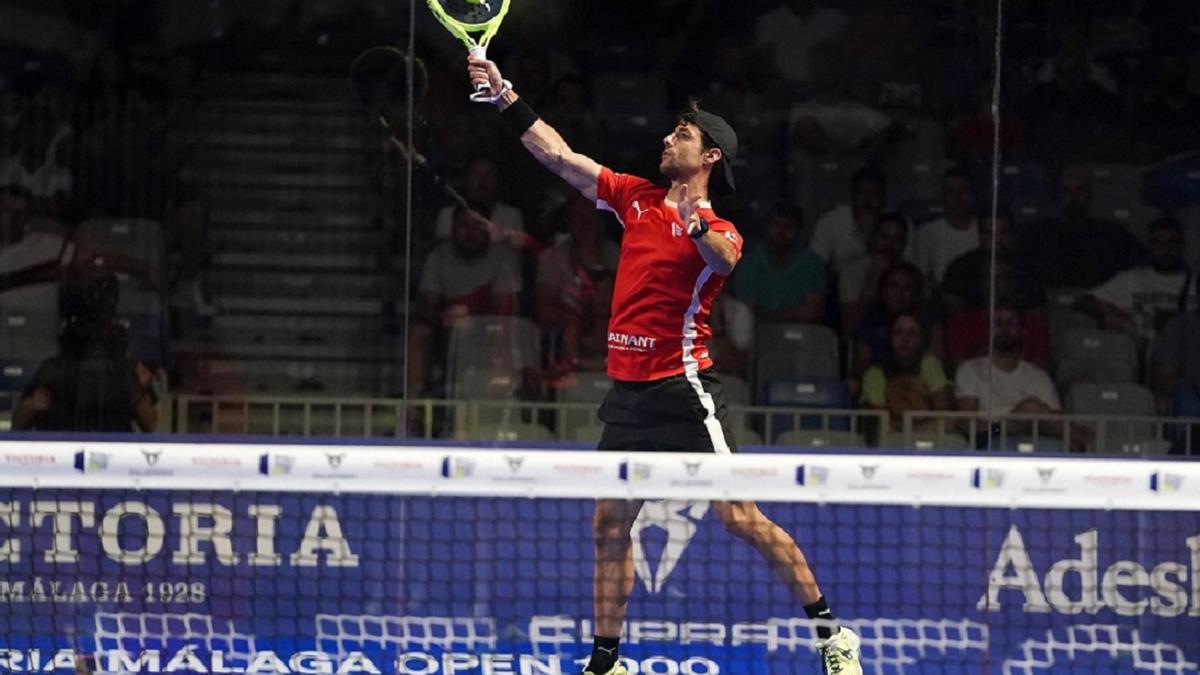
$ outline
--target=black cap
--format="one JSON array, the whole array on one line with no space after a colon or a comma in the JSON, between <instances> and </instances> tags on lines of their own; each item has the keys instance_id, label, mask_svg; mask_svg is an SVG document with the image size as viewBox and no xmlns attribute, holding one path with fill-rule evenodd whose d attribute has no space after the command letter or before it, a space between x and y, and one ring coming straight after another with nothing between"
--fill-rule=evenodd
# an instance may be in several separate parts
<instances>
[{"instance_id":1,"label":"black cap","mask_svg":"<svg viewBox=\"0 0 1200 675\"><path fill-rule=\"evenodd\" d=\"M732 163L736 158L738 150L738 143L737 134L729 123L721 117L707 111L699 110L699 111L685 115L685 119L693 123L709 136L718 148L722 151L725 180L731 189L736 190L733 176Z\"/></svg>"}]
</instances>

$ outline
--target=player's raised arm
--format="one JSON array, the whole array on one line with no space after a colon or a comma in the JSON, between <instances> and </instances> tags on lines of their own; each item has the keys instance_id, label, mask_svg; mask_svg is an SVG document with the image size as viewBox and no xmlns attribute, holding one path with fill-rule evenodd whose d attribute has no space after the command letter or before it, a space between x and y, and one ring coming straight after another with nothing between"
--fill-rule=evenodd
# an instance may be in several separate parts
<instances>
[{"instance_id":1,"label":"player's raised arm","mask_svg":"<svg viewBox=\"0 0 1200 675\"><path fill-rule=\"evenodd\" d=\"M521 100L511 84L503 79L495 63L489 60L468 57L468 71L473 85L487 84L493 101L499 108L504 119L519 136L526 149L544 166L578 190L588 199L594 200L601 166L591 158L573 151L557 131L538 117L527 103Z\"/></svg>"}]
</instances>

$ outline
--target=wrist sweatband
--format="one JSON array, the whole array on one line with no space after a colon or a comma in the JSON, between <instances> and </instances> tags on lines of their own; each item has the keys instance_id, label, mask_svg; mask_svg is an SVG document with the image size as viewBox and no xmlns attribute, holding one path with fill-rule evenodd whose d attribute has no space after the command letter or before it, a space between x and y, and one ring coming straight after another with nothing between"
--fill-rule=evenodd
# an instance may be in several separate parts
<instances>
[{"instance_id":1,"label":"wrist sweatband","mask_svg":"<svg viewBox=\"0 0 1200 675\"><path fill-rule=\"evenodd\" d=\"M708 220L702 216L699 219L699 227L689 235L694 239L701 239L710 229Z\"/></svg>"},{"instance_id":2,"label":"wrist sweatband","mask_svg":"<svg viewBox=\"0 0 1200 675\"><path fill-rule=\"evenodd\" d=\"M513 131L519 137L534 124L539 118L530 105L523 98L519 98L501 112L501 117Z\"/></svg>"}]
</instances>

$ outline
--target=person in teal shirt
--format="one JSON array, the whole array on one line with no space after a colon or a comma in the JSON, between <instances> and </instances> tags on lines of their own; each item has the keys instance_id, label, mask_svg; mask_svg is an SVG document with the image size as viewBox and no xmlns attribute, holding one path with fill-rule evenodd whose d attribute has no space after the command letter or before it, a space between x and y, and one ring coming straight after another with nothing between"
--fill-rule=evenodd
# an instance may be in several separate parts
<instances>
[{"instance_id":1,"label":"person in teal shirt","mask_svg":"<svg viewBox=\"0 0 1200 675\"><path fill-rule=\"evenodd\" d=\"M797 207L779 203L773 210L767 225L765 241L761 242L745 255L739 266L734 282L735 294L752 308L757 321L820 323L823 319L825 304L826 278L824 263L820 257L800 245L799 236L803 216Z\"/></svg>"}]
</instances>

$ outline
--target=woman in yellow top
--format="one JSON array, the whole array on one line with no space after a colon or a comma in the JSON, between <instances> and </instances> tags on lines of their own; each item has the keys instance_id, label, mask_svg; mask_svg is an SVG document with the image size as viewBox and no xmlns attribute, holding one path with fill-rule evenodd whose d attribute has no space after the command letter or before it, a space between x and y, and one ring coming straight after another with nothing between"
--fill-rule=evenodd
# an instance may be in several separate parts
<instances>
[{"instance_id":1,"label":"woman in yellow top","mask_svg":"<svg viewBox=\"0 0 1200 675\"><path fill-rule=\"evenodd\" d=\"M861 403L866 407L890 410L892 430L901 429L904 412L914 410L953 410L952 382L948 380L940 361L928 351L928 334L915 312L900 312L891 318L885 343L878 363L867 369L863 375ZM918 431L930 430L937 426L934 420L926 419L915 422L914 429Z\"/></svg>"}]
</instances>

